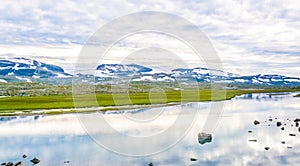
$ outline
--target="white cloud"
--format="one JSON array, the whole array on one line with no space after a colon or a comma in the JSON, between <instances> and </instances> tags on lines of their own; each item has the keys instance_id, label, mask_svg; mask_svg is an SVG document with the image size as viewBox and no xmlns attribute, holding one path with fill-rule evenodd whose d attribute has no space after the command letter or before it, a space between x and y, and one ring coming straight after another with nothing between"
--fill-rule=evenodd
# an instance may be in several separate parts
<instances>
[{"instance_id":1,"label":"white cloud","mask_svg":"<svg viewBox=\"0 0 300 166\"><path fill-rule=\"evenodd\" d=\"M276 73L300 77L300 68L295 65L300 63L300 51L299 46L300 30L300 21L299 17L300 13L300 2L288 0L283 2L279 0L265 1L253 1L247 0L243 1L229 0L199 1L183 1L179 0L173 1L144 1L126 0L108 1L102 0L87 2L82 0L74 1L64 0L53 4L53 1L0 1L0 41L2 49L2 54L8 54L32 57L25 52L13 51L21 47L26 47L33 53L39 54L41 56L51 56L49 59L60 56L61 52L68 52L68 55L61 55L65 57L69 56L70 61L66 61L61 65L67 65L69 69L80 51L72 45L81 45L99 28L104 24L120 16L134 12L149 10L168 12L184 17L200 27L201 30L207 34L216 48L222 60L225 70L235 73L246 74L269 73ZM54 57L55 47L51 48L52 55L42 51L44 47L50 45L61 45L64 47L68 47L69 51L62 51L58 48Z\"/></svg>"},{"instance_id":2,"label":"white cloud","mask_svg":"<svg viewBox=\"0 0 300 166\"><path fill-rule=\"evenodd\" d=\"M65 70L67 72L72 73L74 69L74 63L76 63L77 57L80 52L82 45L46 45L42 46L14 45L0 45L0 58L2 57L3 58L8 56L11 57L23 57L30 58L38 60L42 62L49 63L62 66Z\"/></svg>"}]
</instances>

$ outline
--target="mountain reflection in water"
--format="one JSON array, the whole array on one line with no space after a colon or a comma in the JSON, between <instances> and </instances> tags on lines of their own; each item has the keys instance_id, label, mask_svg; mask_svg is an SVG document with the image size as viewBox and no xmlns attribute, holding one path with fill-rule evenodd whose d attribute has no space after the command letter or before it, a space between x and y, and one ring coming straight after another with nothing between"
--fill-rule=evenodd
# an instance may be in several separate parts
<instances>
[{"instance_id":1,"label":"mountain reflection in water","mask_svg":"<svg viewBox=\"0 0 300 166\"><path fill-rule=\"evenodd\" d=\"M6 117L0 117L0 162L10 162L22 161L23 164L30 165L28 160L37 157L42 161L38 165L66 165L65 160L69 161L68 165L147 165L152 162L155 165L295 165L300 162L300 133L296 126L291 126L290 120L300 117L300 98L293 98L294 94L288 94L283 95L273 95L263 94L243 95L228 101L224 101L224 110L217 127L211 134L213 135L213 141L202 145L198 143L198 133L201 133L210 107L210 102L192 103L182 105L184 112L183 116L188 116L194 110L198 110L196 119L187 134L176 144L170 148L158 154L142 157L129 157L117 154L105 149L94 142L86 133L77 117L82 115L71 114L46 116ZM163 132L167 126L166 124L168 119L176 115L175 106L172 107L141 109L118 111L112 113L103 114L112 124L115 129L120 132L132 135L137 135L144 132L151 133L156 133ZM165 122L160 120L158 124L143 127L137 126L120 120L125 116L133 118L147 117L151 117L158 114L163 109ZM172 141L173 137L167 137L154 142L162 145ZM101 135L109 141L113 137L109 132L104 129ZM282 126L286 123L285 129L281 130L277 125L278 120L282 121ZM145 149L154 145L148 144L144 144L139 146ZM260 121L260 125L253 125L254 120ZM23 154L27 155L28 159L21 159ZM130 144L119 148L131 148ZM269 117L273 117L273 121L268 121ZM288 134L296 134L292 137ZM191 158L198 159L192 161Z\"/></svg>"}]
</instances>

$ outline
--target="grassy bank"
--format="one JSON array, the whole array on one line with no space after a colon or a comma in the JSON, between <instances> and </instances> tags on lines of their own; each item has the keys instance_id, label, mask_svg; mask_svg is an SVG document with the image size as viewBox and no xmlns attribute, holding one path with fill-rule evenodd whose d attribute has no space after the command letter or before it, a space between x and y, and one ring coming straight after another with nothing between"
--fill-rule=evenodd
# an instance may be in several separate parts
<instances>
[{"instance_id":1,"label":"grassy bank","mask_svg":"<svg viewBox=\"0 0 300 166\"><path fill-rule=\"evenodd\" d=\"M93 95L78 95L76 98L76 107L87 107L110 106L133 105L158 104L166 103L181 102L210 101L214 101L227 100L233 98L234 96L249 93L260 93L279 92L283 92L300 91L297 89L281 89L259 90L218 90L212 91L208 89L205 89L197 91L193 90L175 91L168 91L164 94L160 93L141 93L143 92L125 94L123 93L113 94L104 93ZM20 111L27 110L50 109L55 109L74 108L73 95L54 95L50 96L16 97L8 97L0 98L0 113Z\"/></svg>"}]
</instances>

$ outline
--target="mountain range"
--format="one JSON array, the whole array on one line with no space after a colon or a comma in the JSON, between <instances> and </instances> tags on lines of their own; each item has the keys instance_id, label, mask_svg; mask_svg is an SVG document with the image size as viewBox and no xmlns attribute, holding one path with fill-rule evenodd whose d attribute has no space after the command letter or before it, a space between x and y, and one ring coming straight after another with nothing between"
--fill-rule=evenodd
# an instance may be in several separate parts
<instances>
[{"instance_id":1,"label":"mountain range","mask_svg":"<svg viewBox=\"0 0 300 166\"><path fill-rule=\"evenodd\" d=\"M133 82L175 82L177 81L189 83L189 82L208 83L212 82L215 83L225 83L230 85L273 86L300 86L300 78L291 77L273 74L271 75L257 75L243 76L226 72L219 70L205 68L201 67L193 68L178 68L174 69L169 72L156 72L151 68L136 64L101 64L96 69L94 75L88 74L79 74L73 75L66 73L62 67L26 58L18 57L20 58L14 58L0 59L0 83L15 82L41 82L57 84L68 83L72 83L73 78L77 78L77 80L88 83L103 83L116 80L129 79Z\"/></svg>"}]
</instances>

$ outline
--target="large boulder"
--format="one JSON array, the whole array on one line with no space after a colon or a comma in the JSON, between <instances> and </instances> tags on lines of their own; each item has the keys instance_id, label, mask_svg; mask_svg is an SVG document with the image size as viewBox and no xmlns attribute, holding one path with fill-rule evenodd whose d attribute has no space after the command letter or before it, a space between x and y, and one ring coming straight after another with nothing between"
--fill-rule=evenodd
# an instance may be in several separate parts
<instances>
[{"instance_id":1,"label":"large boulder","mask_svg":"<svg viewBox=\"0 0 300 166\"><path fill-rule=\"evenodd\" d=\"M205 133L201 132L203 133L198 133L198 142L201 144L203 144L212 142L212 135L210 134Z\"/></svg>"}]
</instances>

